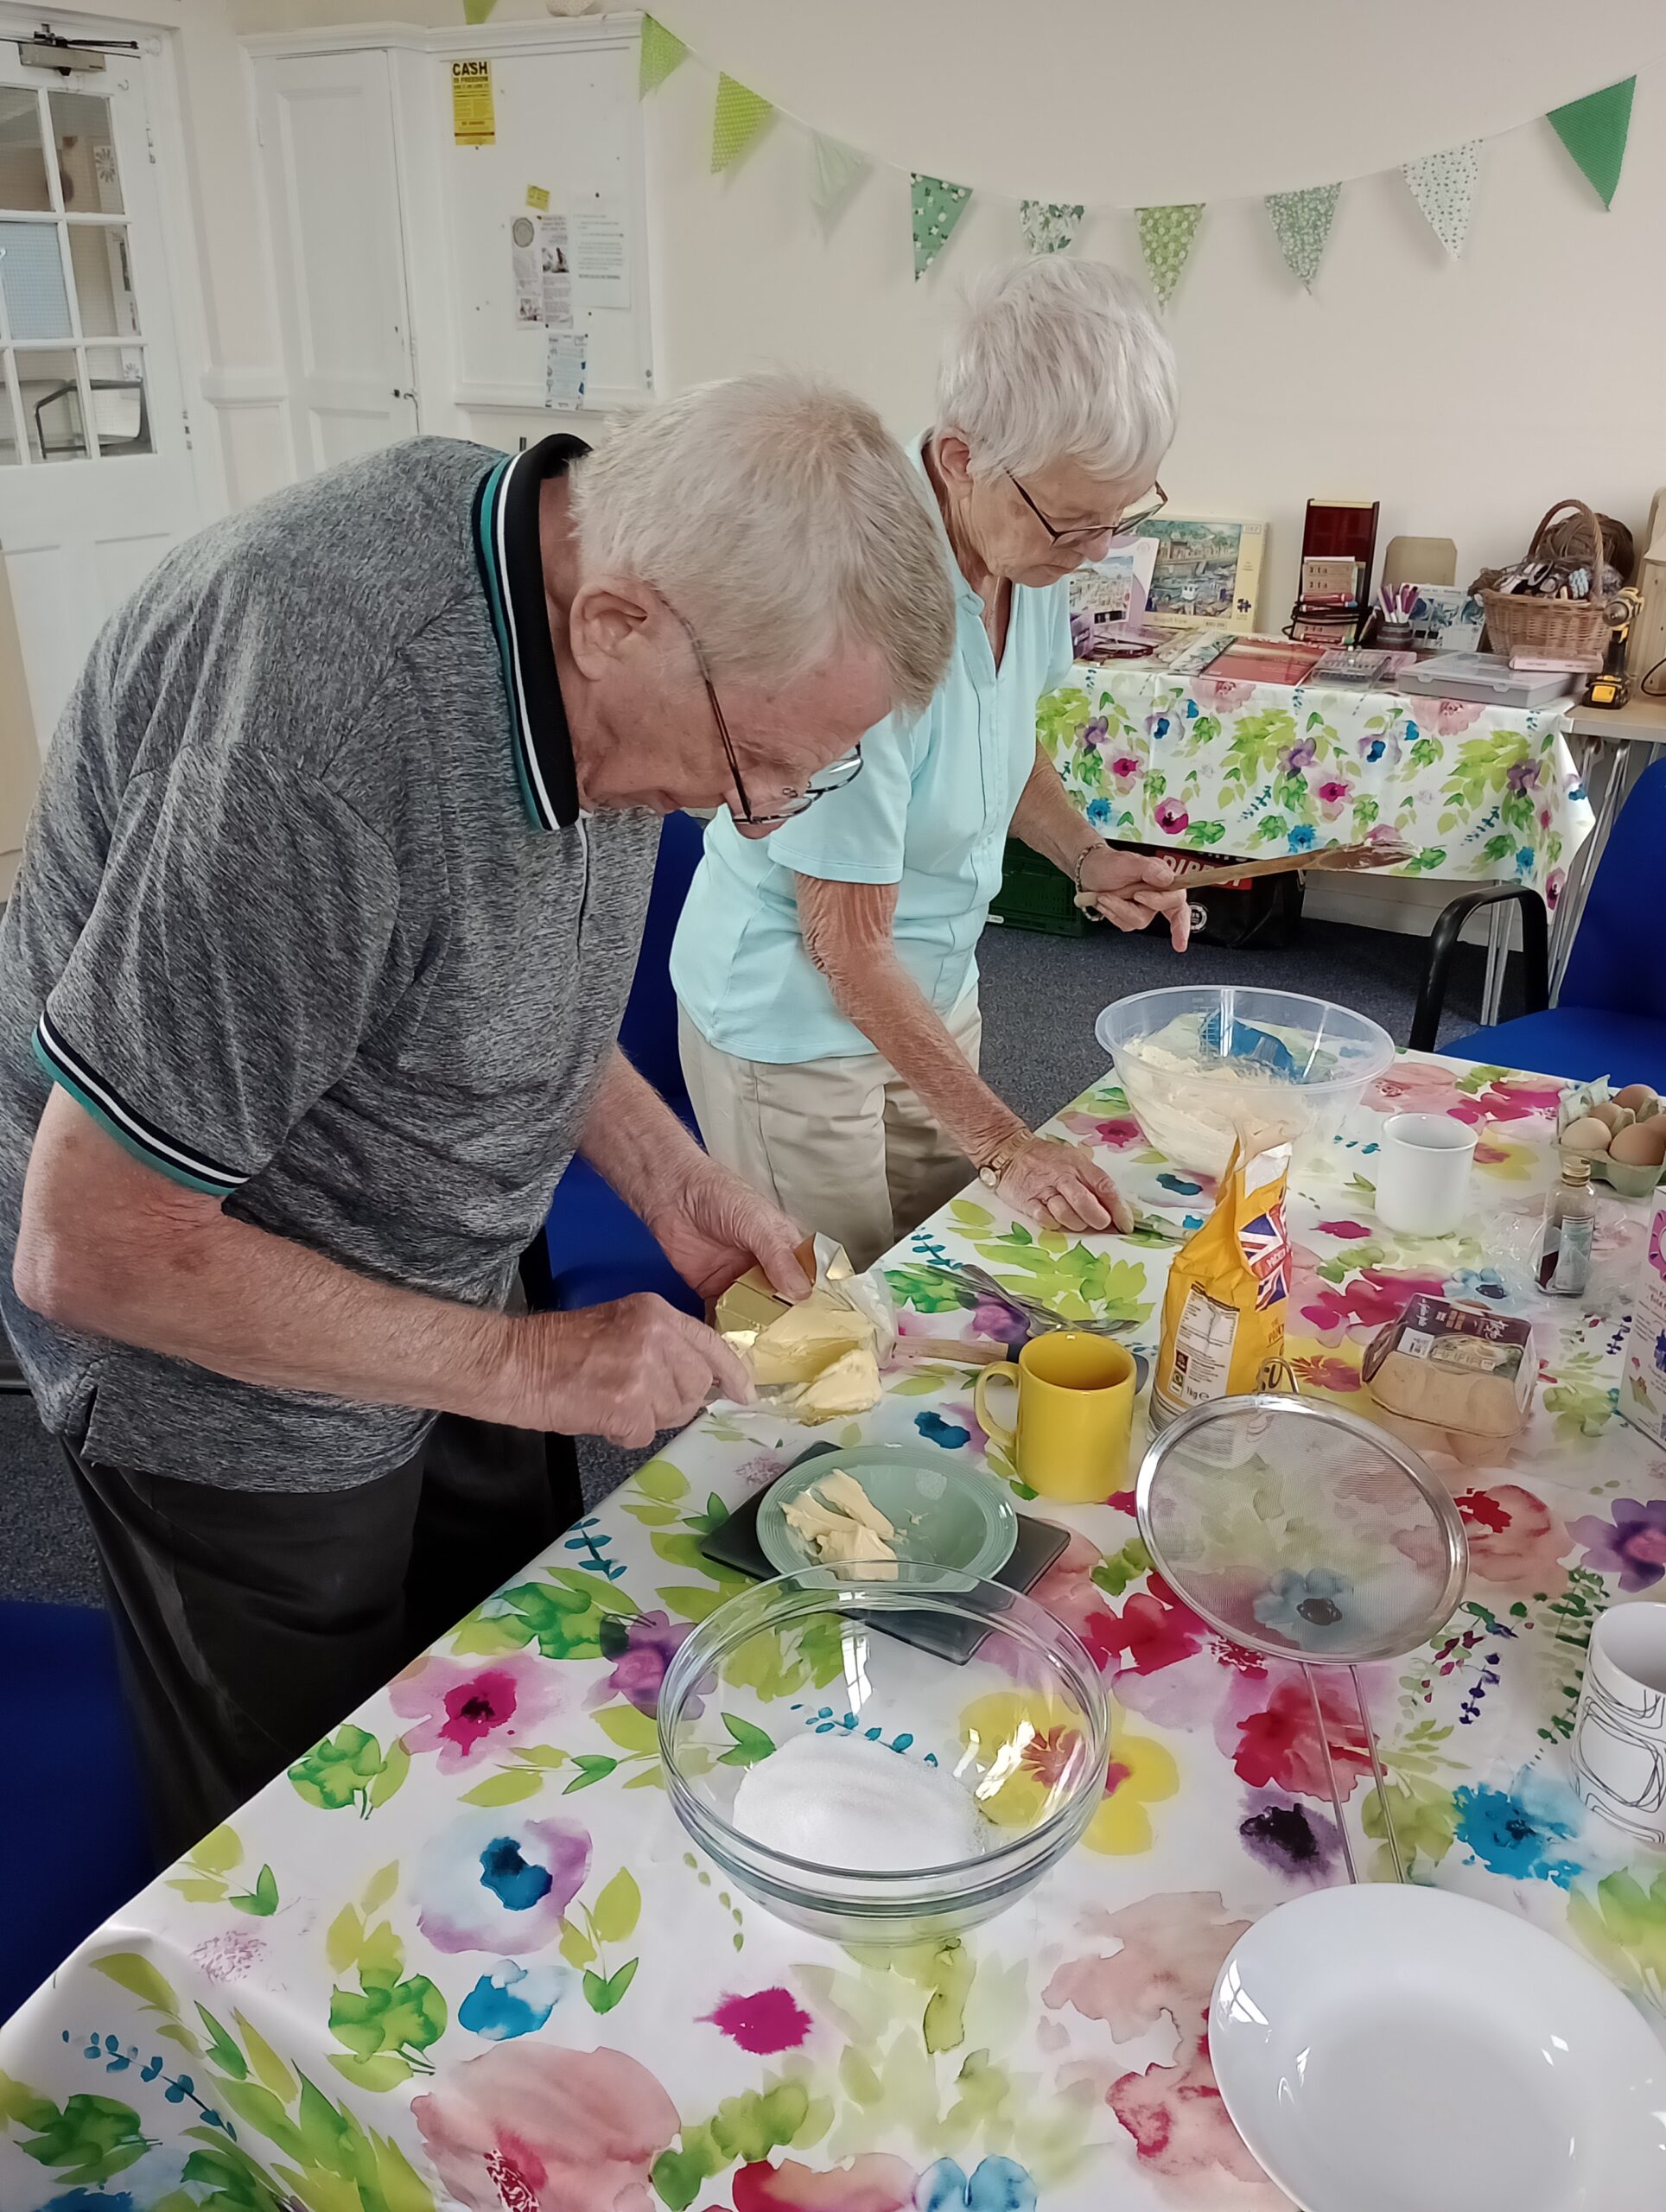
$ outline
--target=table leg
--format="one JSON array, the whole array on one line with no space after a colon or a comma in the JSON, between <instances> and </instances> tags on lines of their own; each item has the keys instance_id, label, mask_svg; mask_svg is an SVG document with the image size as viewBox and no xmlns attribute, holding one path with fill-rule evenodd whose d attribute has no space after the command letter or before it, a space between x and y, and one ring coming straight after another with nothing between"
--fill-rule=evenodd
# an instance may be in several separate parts
<instances>
[{"instance_id":1,"label":"table leg","mask_svg":"<svg viewBox=\"0 0 1666 2212\"><path fill-rule=\"evenodd\" d=\"M1585 769L1586 789L1594 808L1593 829L1570 864L1550 931L1550 1002L1555 1005L1592 879L1616 813L1628 747L1624 741L1611 747L1600 736L1591 739Z\"/></svg>"}]
</instances>

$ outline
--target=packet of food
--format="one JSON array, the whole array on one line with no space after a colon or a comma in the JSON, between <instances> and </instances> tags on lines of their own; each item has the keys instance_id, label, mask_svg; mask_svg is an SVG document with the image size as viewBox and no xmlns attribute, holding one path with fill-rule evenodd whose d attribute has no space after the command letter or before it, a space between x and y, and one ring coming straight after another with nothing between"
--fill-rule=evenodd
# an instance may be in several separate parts
<instances>
[{"instance_id":1,"label":"packet of food","mask_svg":"<svg viewBox=\"0 0 1666 2212\"><path fill-rule=\"evenodd\" d=\"M1236 1146L1211 1215L1172 1262L1166 1293L1159 1354L1152 1384L1151 1414L1159 1427L1210 1399L1254 1392L1266 1363L1281 1358L1291 1267L1285 1211L1286 1183L1292 1147L1282 1142L1245 1160Z\"/></svg>"},{"instance_id":2,"label":"packet of food","mask_svg":"<svg viewBox=\"0 0 1666 2212\"><path fill-rule=\"evenodd\" d=\"M1382 1326L1365 1350L1361 1370L1377 1422L1425 1452L1448 1457L1468 1467L1506 1464L1510 1446L1529 1420L1536 1373L1530 1324L1524 1318L1421 1293L1413 1296L1401 1313Z\"/></svg>"},{"instance_id":3,"label":"packet of food","mask_svg":"<svg viewBox=\"0 0 1666 2212\"><path fill-rule=\"evenodd\" d=\"M814 1281L809 1296L795 1304L779 1296L760 1269L751 1270L717 1300L714 1325L746 1365L765 1405L810 1424L868 1411L881 1396L880 1365L891 1356L897 1333L893 1303L881 1275L855 1271L842 1245L820 1235L798 1254Z\"/></svg>"}]
</instances>

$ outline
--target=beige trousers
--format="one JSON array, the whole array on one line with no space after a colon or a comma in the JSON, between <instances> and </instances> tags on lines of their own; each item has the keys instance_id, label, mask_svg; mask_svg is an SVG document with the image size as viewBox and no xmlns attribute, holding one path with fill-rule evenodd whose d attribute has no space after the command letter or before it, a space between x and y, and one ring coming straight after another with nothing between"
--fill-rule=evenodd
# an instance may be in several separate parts
<instances>
[{"instance_id":1,"label":"beige trousers","mask_svg":"<svg viewBox=\"0 0 1666 2212\"><path fill-rule=\"evenodd\" d=\"M679 1008L679 1046L685 1079L707 1149L805 1229L836 1238L858 1268L864 1268L963 1187L975 1172L902 1077L878 1052L783 1065L738 1058L711 1046ZM982 1019L975 988L960 1001L945 1024L971 1065L977 1066Z\"/></svg>"}]
</instances>

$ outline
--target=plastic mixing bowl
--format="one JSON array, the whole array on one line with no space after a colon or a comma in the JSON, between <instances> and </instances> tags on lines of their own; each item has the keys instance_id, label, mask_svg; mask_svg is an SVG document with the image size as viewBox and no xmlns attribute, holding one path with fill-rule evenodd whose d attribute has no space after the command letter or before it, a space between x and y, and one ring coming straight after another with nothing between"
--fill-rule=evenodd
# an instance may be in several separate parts
<instances>
[{"instance_id":1,"label":"plastic mixing bowl","mask_svg":"<svg viewBox=\"0 0 1666 2212\"><path fill-rule=\"evenodd\" d=\"M1396 1057L1393 1041L1377 1023L1340 1005L1301 995L1253 987L1199 985L1141 993L1104 1008L1095 1025L1097 1039L1110 1054L1131 1109L1153 1145L1179 1166L1218 1177L1225 1171L1236 1141L1250 1154L1288 1141L1300 1158L1338 1136L1370 1084L1385 1072Z\"/></svg>"},{"instance_id":2,"label":"plastic mixing bowl","mask_svg":"<svg viewBox=\"0 0 1666 2212\"><path fill-rule=\"evenodd\" d=\"M1035 1601L978 1579L904 1565L885 1582L817 1568L759 1585L719 1608L681 1645L664 1681L658 1707L659 1745L670 1800L689 1835L728 1880L795 1926L849 1945L906 1944L947 1936L986 1921L1028 1891L1077 1843L1103 1796L1110 1735L1107 1700L1097 1669L1076 1637ZM908 1614L975 1623L989 1632L971 1659L956 1665L886 1632ZM954 1855L934 1865L909 1863L908 1833L963 1836ZM851 1816L855 1804L903 1807L866 1825ZM771 1822L746 1826L748 1804L771 1800Z\"/></svg>"}]
</instances>

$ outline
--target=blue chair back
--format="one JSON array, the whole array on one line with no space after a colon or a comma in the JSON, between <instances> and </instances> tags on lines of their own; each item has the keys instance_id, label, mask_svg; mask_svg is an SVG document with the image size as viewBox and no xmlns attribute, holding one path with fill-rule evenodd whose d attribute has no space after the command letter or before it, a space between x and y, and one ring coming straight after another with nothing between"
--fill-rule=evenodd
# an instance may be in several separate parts
<instances>
[{"instance_id":1,"label":"blue chair back","mask_svg":"<svg viewBox=\"0 0 1666 2212\"><path fill-rule=\"evenodd\" d=\"M1626 798L1600 859L1586 903L1561 988L1559 1002L1565 1007L1585 1007L1666 1020L1666 938L1660 919L1660 890L1663 861L1666 856L1666 760L1647 767Z\"/></svg>"},{"instance_id":2,"label":"blue chair back","mask_svg":"<svg viewBox=\"0 0 1666 2212\"><path fill-rule=\"evenodd\" d=\"M555 1193L544 1232L548 1279L528 1289L534 1300L567 1311L644 1292L652 1292L697 1318L703 1313L703 1301L680 1279L647 1226L583 1160L573 1159ZM677 1034L677 1007L668 969L674 932L703 847L703 826L690 816L677 811L665 817L638 961L619 1039L626 1057L691 1130L698 1134L681 1068Z\"/></svg>"},{"instance_id":3,"label":"blue chair back","mask_svg":"<svg viewBox=\"0 0 1666 2212\"><path fill-rule=\"evenodd\" d=\"M678 810L664 818L653 882L633 985L620 1034L620 1042L629 1060L680 1117L691 1125L694 1118L681 1068L677 1043L677 1007L669 973L671 951L678 920L702 854L705 825L692 817Z\"/></svg>"}]
</instances>

